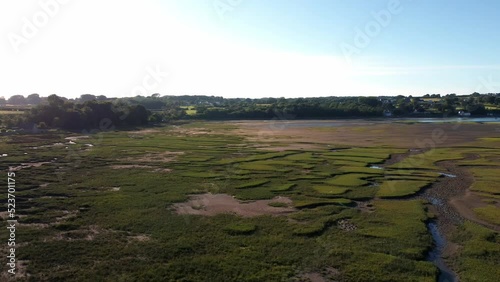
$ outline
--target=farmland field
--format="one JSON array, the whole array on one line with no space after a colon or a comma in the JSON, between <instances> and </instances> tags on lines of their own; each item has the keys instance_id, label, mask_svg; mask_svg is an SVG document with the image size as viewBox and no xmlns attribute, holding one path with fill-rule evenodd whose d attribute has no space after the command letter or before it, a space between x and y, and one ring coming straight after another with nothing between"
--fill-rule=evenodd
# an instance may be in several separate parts
<instances>
[{"instance_id":1,"label":"farmland field","mask_svg":"<svg viewBox=\"0 0 500 282\"><path fill-rule=\"evenodd\" d=\"M496 281L500 275L500 186L500 152L499 123L396 123L346 120L333 127L315 126L314 122L305 122L304 126L289 127L286 122L199 122L123 131L98 131L91 135L54 131L38 134L0 136L0 165L3 172L15 172L17 229L16 237L17 281L437 281L446 271L464 281ZM446 243L438 249L428 224L435 222ZM5 228L0 231L3 239L9 235ZM439 254L435 259L429 258L432 251ZM7 220L7 212L1 212L2 219ZM8 203L5 192L1 200Z\"/></svg>"}]
</instances>

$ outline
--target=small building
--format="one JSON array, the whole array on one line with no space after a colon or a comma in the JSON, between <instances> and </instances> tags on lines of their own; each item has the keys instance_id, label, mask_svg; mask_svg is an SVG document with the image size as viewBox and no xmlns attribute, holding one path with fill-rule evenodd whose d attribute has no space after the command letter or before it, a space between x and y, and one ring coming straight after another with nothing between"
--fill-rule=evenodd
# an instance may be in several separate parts
<instances>
[{"instance_id":1,"label":"small building","mask_svg":"<svg viewBox=\"0 0 500 282\"><path fill-rule=\"evenodd\" d=\"M470 117L471 115L471 113L470 112L460 111L458 113L459 116L464 117Z\"/></svg>"}]
</instances>

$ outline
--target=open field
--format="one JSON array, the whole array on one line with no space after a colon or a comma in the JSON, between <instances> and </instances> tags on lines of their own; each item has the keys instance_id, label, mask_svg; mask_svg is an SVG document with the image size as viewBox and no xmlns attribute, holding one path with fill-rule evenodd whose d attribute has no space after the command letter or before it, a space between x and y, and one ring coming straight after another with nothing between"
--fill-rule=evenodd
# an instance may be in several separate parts
<instances>
[{"instance_id":1,"label":"open field","mask_svg":"<svg viewBox=\"0 0 500 282\"><path fill-rule=\"evenodd\" d=\"M427 259L434 242L426 224L436 219L447 241L457 247L446 254L445 263L464 281L494 281L499 276L500 252L499 222L500 198L498 171L500 167L500 141L496 124L409 124L367 121L341 121L336 127L282 127L263 122L200 122L130 131L99 132L89 136L63 132L53 132L35 135L0 136L0 166L3 171L14 171L16 175L16 213L18 221L16 256L22 264L17 275L17 281L152 281L208 281L261 281L308 281L303 277L315 277L316 281L402 281L436 281L439 272L434 262ZM439 201L450 202L450 210L439 208ZM6 238L8 230L2 229L0 234Z\"/></svg>"},{"instance_id":2,"label":"open field","mask_svg":"<svg viewBox=\"0 0 500 282\"><path fill-rule=\"evenodd\" d=\"M0 116L3 115L8 115L23 114L24 112L25 111L9 110L0 110Z\"/></svg>"}]
</instances>

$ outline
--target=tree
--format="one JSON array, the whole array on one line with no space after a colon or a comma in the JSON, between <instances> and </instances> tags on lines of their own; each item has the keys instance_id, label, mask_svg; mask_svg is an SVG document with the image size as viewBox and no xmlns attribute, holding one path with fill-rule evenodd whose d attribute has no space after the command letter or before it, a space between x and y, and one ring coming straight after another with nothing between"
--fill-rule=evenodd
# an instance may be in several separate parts
<instances>
[{"instance_id":1,"label":"tree","mask_svg":"<svg viewBox=\"0 0 500 282\"><path fill-rule=\"evenodd\" d=\"M40 104L42 100L39 95L35 93L33 94L28 95L26 99L27 103L32 105L36 105Z\"/></svg>"},{"instance_id":2,"label":"tree","mask_svg":"<svg viewBox=\"0 0 500 282\"><path fill-rule=\"evenodd\" d=\"M37 126L38 129L47 129L47 126L45 122L39 122Z\"/></svg>"},{"instance_id":3,"label":"tree","mask_svg":"<svg viewBox=\"0 0 500 282\"><path fill-rule=\"evenodd\" d=\"M157 112L153 112L149 117L149 122L154 123L159 123L163 121L163 116L162 114Z\"/></svg>"},{"instance_id":4,"label":"tree","mask_svg":"<svg viewBox=\"0 0 500 282\"><path fill-rule=\"evenodd\" d=\"M378 98L374 97L359 97L358 100L359 103L364 104L369 106L374 107L378 106L380 102Z\"/></svg>"},{"instance_id":5,"label":"tree","mask_svg":"<svg viewBox=\"0 0 500 282\"><path fill-rule=\"evenodd\" d=\"M5 106L7 104L7 100L3 97L0 97L0 106Z\"/></svg>"},{"instance_id":6,"label":"tree","mask_svg":"<svg viewBox=\"0 0 500 282\"><path fill-rule=\"evenodd\" d=\"M126 121L128 125L143 125L147 124L149 115L148 112L144 106L140 105L135 105L130 107L130 111L129 114L125 120Z\"/></svg>"},{"instance_id":7,"label":"tree","mask_svg":"<svg viewBox=\"0 0 500 282\"><path fill-rule=\"evenodd\" d=\"M471 104L466 107L466 110L472 114L473 115L486 115L487 112L485 106L482 104Z\"/></svg>"},{"instance_id":8,"label":"tree","mask_svg":"<svg viewBox=\"0 0 500 282\"><path fill-rule=\"evenodd\" d=\"M17 105L23 105L27 104L25 97L21 95L12 95L8 100L8 104Z\"/></svg>"},{"instance_id":9,"label":"tree","mask_svg":"<svg viewBox=\"0 0 500 282\"><path fill-rule=\"evenodd\" d=\"M495 96L491 95L483 95L485 96L481 97L481 102L489 104L494 104L495 102Z\"/></svg>"},{"instance_id":10,"label":"tree","mask_svg":"<svg viewBox=\"0 0 500 282\"><path fill-rule=\"evenodd\" d=\"M64 99L60 97L55 94L51 94L47 99L48 102L51 107L62 108L62 105L63 107L65 101Z\"/></svg>"},{"instance_id":11,"label":"tree","mask_svg":"<svg viewBox=\"0 0 500 282\"><path fill-rule=\"evenodd\" d=\"M82 94L80 97L80 101L83 102L95 100L97 99L95 95L89 94Z\"/></svg>"}]
</instances>

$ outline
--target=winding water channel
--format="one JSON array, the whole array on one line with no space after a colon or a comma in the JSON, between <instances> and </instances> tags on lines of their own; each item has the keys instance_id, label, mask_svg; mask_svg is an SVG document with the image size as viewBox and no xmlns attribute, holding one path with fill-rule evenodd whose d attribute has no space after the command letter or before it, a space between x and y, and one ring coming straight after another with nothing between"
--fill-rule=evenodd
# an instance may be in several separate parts
<instances>
[{"instance_id":1,"label":"winding water channel","mask_svg":"<svg viewBox=\"0 0 500 282\"><path fill-rule=\"evenodd\" d=\"M451 270L448 267L442 258L444 248L446 245L446 239L442 235L439 230L437 223L435 221L431 221L426 225L433 238L434 242L434 247L428 254L426 259L434 263L438 268L440 272L438 278L438 282L453 282L457 281L457 277L455 273Z\"/></svg>"},{"instance_id":2,"label":"winding water channel","mask_svg":"<svg viewBox=\"0 0 500 282\"><path fill-rule=\"evenodd\" d=\"M434 241L434 247L427 256L427 260L433 262L438 268L440 272L438 279L439 282L453 282L458 281L458 277L447 265L443 258L443 254L444 250L447 245L446 236L441 232L446 232L452 226L462 224L464 219L448 202L451 198L464 193L471 183L471 179L451 161L446 161L436 164L445 171L441 173L442 177L429 188L417 197L422 198L429 202L438 214L438 220L427 222L427 227Z\"/></svg>"}]
</instances>

